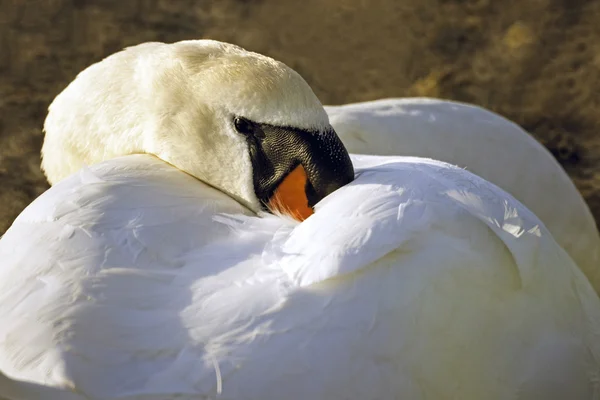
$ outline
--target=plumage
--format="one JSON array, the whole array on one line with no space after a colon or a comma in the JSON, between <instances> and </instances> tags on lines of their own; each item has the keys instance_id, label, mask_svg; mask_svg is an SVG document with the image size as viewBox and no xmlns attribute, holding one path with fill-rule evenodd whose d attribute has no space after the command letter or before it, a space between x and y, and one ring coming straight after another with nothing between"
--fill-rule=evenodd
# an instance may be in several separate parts
<instances>
[{"instance_id":1,"label":"plumage","mask_svg":"<svg viewBox=\"0 0 600 400\"><path fill-rule=\"evenodd\" d=\"M535 213L544 223L558 242L571 256L590 280L600 294L600 237L593 217L587 205L570 178L550 153L529 134L516 124L492 112L476 106L456 102L424 98L392 98L338 106L325 106L332 125L349 151L353 153L379 155L397 155L427 157L447 162L462 167L503 188Z\"/></svg>"},{"instance_id":2,"label":"plumage","mask_svg":"<svg viewBox=\"0 0 600 400\"><path fill-rule=\"evenodd\" d=\"M0 242L0 321L0 369L11 378L55 387L74 388L82 398L97 399L278 399L369 399L594 399L600 395L600 302L591 285L537 217L507 193L471 173L438 161L401 157L353 157L358 179L322 200L313 216L302 223L272 215L246 215L237 202L153 157L137 154L97 164L55 185L24 211Z\"/></svg>"},{"instance_id":3,"label":"plumage","mask_svg":"<svg viewBox=\"0 0 600 400\"><path fill-rule=\"evenodd\" d=\"M0 241L0 394L9 400L362 399L466 399L551 400L600 398L600 300L578 266L531 211L493 184L465 170L440 161L412 157L353 156L352 163L311 90L299 76L276 61L218 42L195 41L168 45L142 45L109 58L83 72L53 103L45 127L44 168L55 185L24 210ZM287 160L282 172L300 163L306 172L305 197L316 199L315 213L301 223L286 215L261 213L256 187L282 159ZM290 134L303 150L281 146ZM255 156L268 145L260 164ZM261 136L248 137L257 128ZM244 129L235 127L242 117Z\"/></svg>"}]
</instances>

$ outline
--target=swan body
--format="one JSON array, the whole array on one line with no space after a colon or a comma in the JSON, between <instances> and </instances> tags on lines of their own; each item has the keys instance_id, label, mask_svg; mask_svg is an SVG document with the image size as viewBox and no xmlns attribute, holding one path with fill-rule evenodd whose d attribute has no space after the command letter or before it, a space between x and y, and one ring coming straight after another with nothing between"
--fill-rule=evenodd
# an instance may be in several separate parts
<instances>
[{"instance_id":1,"label":"swan body","mask_svg":"<svg viewBox=\"0 0 600 400\"><path fill-rule=\"evenodd\" d=\"M166 44L143 45L116 54L85 71L53 102L45 127L44 168L54 185L21 214L0 241L0 394L9 400L322 399L597 399L600 395L600 300L578 267L534 214L505 191L469 172L439 161L411 157L349 156L307 84L279 62L210 40ZM306 196L306 207L316 211L301 223L284 213L266 214L263 205L294 183Z\"/></svg>"},{"instance_id":2,"label":"swan body","mask_svg":"<svg viewBox=\"0 0 600 400\"><path fill-rule=\"evenodd\" d=\"M595 399L600 393L600 302L591 285L537 217L507 193L471 173L438 161L406 157L353 157L358 178L320 202L314 215L302 223L272 215L250 216L239 203L149 155L133 155L97 164L60 182L31 204L18 218L0 242L0 369L13 380L13 390L29 381L90 399L276 399L367 399Z\"/></svg>"},{"instance_id":3,"label":"swan body","mask_svg":"<svg viewBox=\"0 0 600 400\"><path fill-rule=\"evenodd\" d=\"M558 242L576 262L590 280L596 291L600 293L600 238L594 218L584 200L571 180L549 151L518 125L492 112L476 106L456 102L425 98L394 98L337 106L325 106L332 125L350 153L381 155L401 155L433 158L463 167L506 190L536 214L544 223Z\"/></svg>"}]
</instances>

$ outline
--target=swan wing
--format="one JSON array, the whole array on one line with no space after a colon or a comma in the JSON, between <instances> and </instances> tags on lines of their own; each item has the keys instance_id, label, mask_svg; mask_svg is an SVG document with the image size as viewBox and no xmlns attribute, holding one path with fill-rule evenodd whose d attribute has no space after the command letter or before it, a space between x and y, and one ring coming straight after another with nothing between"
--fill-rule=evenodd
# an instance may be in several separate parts
<instances>
[{"instance_id":1,"label":"swan wing","mask_svg":"<svg viewBox=\"0 0 600 400\"><path fill-rule=\"evenodd\" d=\"M424 98L392 98L340 106L325 106L332 125L349 151L353 153L379 155L399 155L425 157L444 161L464 168L499 186L511 194L536 214L545 224L561 246L567 251L589 278L596 290L600 292L600 237L593 217L586 203L569 177L549 151L518 125L494 113L476 106L455 102Z\"/></svg>"}]
</instances>

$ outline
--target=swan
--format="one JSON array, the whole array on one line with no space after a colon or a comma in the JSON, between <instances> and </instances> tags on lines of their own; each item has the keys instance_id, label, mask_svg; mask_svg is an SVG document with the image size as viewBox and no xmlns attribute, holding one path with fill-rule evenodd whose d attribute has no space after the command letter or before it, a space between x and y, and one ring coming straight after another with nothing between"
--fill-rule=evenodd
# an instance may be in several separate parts
<instances>
[{"instance_id":1,"label":"swan","mask_svg":"<svg viewBox=\"0 0 600 400\"><path fill-rule=\"evenodd\" d=\"M598 293L600 293L600 237L594 218L585 201L569 177L549 151L518 125L499 115L479 107L458 102L427 98L391 98L336 106L325 106L332 126L350 153L381 155L406 155L432 158L463 167L506 190L531 210L541 219L557 241L569 254L586 275Z\"/></svg>"},{"instance_id":2,"label":"swan","mask_svg":"<svg viewBox=\"0 0 600 400\"><path fill-rule=\"evenodd\" d=\"M349 159L308 86L295 74L271 60L223 43L195 41L182 43L142 45L112 56L80 74L51 106L45 127L44 168L54 185L24 210L0 241L0 393L9 400L152 399L458 399L594 399L600 395L600 300L584 275L535 214L502 189L465 170L440 161L415 157L351 155ZM252 162L253 142L235 147L237 118L245 118L242 125L274 127L265 134L326 135L314 146L306 146L299 165L289 165L277 181L286 187L273 213L266 212L273 199L260 197ZM310 216L292 200L299 182L305 186L305 202L317 201ZM268 154L295 151L283 139ZM231 65L230 56L236 61L231 75L221 71ZM123 140L123 152L108 142ZM210 162L217 171L193 164ZM210 154L222 150L222 163ZM187 98L172 97L182 90ZM249 94L243 102L235 96Z\"/></svg>"}]
</instances>

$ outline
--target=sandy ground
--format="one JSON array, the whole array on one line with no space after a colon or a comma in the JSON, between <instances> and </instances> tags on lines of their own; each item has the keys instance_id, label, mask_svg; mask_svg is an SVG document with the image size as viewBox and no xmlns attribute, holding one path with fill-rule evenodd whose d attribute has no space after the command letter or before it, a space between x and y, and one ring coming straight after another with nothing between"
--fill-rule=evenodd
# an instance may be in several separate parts
<instances>
[{"instance_id":1,"label":"sandy ground","mask_svg":"<svg viewBox=\"0 0 600 400\"><path fill-rule=\"evenodd\" d=\"M43 136L41 129L48 104L83 68L124 47L146 41L172 41L195 38L211 38L232 42L283 61L304 75L324 104L335 104L395 96L428 96L460 100L485 106L520 123L552 151L572 177L592 208L596 219L600 221L600 138L597 134L600 116L600 0L269 0L174 1L160 0L0 0L0 234L6 230L18 212L48 187L39 168L39 152Z\"/></svg>"}]
</instances>

